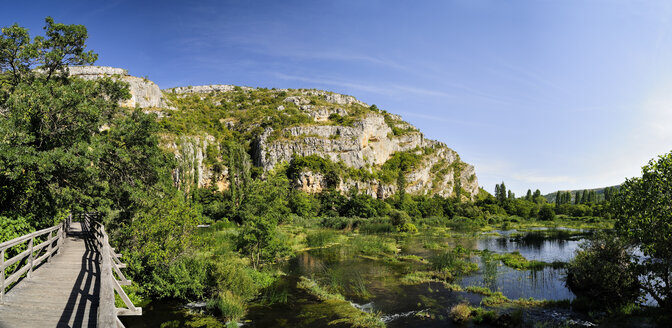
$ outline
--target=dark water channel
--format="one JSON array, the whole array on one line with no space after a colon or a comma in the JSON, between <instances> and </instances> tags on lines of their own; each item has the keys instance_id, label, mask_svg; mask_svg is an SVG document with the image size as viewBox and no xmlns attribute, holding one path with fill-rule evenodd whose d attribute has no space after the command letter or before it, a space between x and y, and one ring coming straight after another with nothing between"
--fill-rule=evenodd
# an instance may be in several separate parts
<instances>
[{"instance_id":1,"label":"dark water channel","mask_svg":"<svg viewBox=\"0 0 672 328\"><path fill-rule=\"evenodd\" d=\"M440 283L426 283L415 285L405 285L400 282L403 275L419 268L421 264L411 261L394 262L368 259L353 253L348 247L334 246L327 248L305 251L281 266L286 275L278 285L268 292L286 300L272 305L253 304L243 321L244 327L344 327L348 325L328 323L336 319L332 308L295 286L301 276L308 277L325 285L340 286L340 291L351 305L368 312L373 311L380 314L388 327L455 327L448 315L452 306L465 302L477 307L484 296L466 292L458 292L447 289ZM489 250L497 253L520 252L526 259L549 262L570 260L579 244L589 233L578 233L574 231L539 231L519 232L510 231L498 231L496 235L477 235L453 237L419 236L407 237L399 241L402 255L415 255L426 258L452 247L459 245L467 249L478 250ZM512 269L502 265L499 261L486 261L475 255L471 260L479 265L479 271L454 281L461 286L485 286L494 291L500 291L510 299L527 298L554 300L573 299L575 295L564 286L563 270L549 267L536 271ZM576 316L568 310L529 310L535 321L556 321ZM157 312L170 312L164 307L144 308L145 319L162 317ZM127 324L127 327L148 327L153 325ZM428 244L442 246L433 250Z\"/></svg>"}]
</instances>

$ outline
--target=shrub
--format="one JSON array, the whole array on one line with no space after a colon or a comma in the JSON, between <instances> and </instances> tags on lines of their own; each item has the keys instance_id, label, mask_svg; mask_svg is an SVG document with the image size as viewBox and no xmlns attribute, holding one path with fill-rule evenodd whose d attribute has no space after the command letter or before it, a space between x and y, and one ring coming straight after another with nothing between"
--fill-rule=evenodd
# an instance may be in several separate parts
<instances>
[{"instance_id":1,"label":"shrub","mask_svg":"<svg viewBox=\"0 0 672 328\"><path fill-rule=\"evenodd\" d=\"M497 314L495 311L491 310L486 310L480 307L478 307L472 311L473 321L477 324L488 323L492 324L496 322L497 318Z\"/></svg>"},{"instance_id":2,"label":"shrub","mask_svg":"<svg viewBox=\"0 0 672 328\"><path fill-rule=\"evenodd\" d=\"M544 204L540 209L538 215L538 216L540 220L551 220L555 217L555 213L552 207L552 205L548 204Z\"/></svg>"},{"instance_id":3,"label":"shrub","mask_svg":"<svg viewBox=\"0 0 672 328\"><path fill-rule=\"evenodd\" d=\"M633 260L632 249L624 240L618 237L600 233L590 240L583 243L573 260L568 263L566 284L576 294L587 299L597 307L611 307L623 305L634 301L641 295L640 284Z\"/></svg>"},{"instance_id":4,"label":"shrub","mask_svg":"<svg viewBox=\"0 0 672 328\"><path fill-rule=\"evenodd\" d=\"M406 223L410 221L410 217L405 211L393 210L389 213L390 221L394 226L402 226Z\"/></svg>"},{"instance_id":5,"label":"shrub","mask_svg":"<svg viewBox=\"0 0 672 328\"><path fill-rule=\"evenodd\" d=\"M471 315L472 310L471 307L466 304L462 303L459 304L454 306L453 306L450 311L450 316L454 323L462 323L468 320Z\"/></svg>"},{"instance_id":6,"label":"shrub","mask_svg":"<svg viewBox=\"0 0 672 328\"><path fill-rule=\"evenodd\" d=\"M408 223L404 223L402 226L398 227L398 231L401 232L417 233L418 231L417 227L412 223L406 222Z\"/></svg>"}]
</instances>

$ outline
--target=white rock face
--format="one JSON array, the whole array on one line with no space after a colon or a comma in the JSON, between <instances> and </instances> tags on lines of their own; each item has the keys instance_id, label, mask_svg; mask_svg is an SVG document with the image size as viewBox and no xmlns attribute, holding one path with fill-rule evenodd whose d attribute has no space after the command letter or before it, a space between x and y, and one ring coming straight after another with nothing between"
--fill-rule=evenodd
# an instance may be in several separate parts
<instances>
[{"instance_id":1,"label":"white rock face","mask_svg":"<svg viewBox=\"0 0 672 328\"><path fill-rule=\"evenodd\" d=\"M445 197L454 196L459 182L465 197L473 199L478 192L478 183L475 176L473 166L461 162L457 153L442 143L432 140L425 139L421 132L412 132L399 136L394 136L391 129L386 123L382 114L371 113L361 120L354 123L352 127L330 125L290 127L281 132L282 138L272 139L273 130L269 128L259 137L257 144L256 165L263 167L266 172L282 162L290 162L293 155L302 156L316 155L337 162L341 161L351 168L378 167L382 165L396 152L416 150L421 155L425 147L433 150L423 157L422 164L406 174L405 191L410 194L438 194ZM379 181L356 181L347 179L340 181L336 189L345 192L353 188L377 198L386 198L398 191L396 183L385 184ZM314 193L327 188L325 178L321 173L305 171L295 180L295 186L304 191Z\"/></svg>"},{"instance_id":2,"label":"white rock face","mask_svg":"<svg viewBox=\"0 0 672 328\"><path fill-rule=\"evenodd\" d=\"M173 172L173 181L178 188L188 191L193 184L200 188L206 188L215 185L219 191L227 190L229 186L228 174L228 170L225 166L221 165L221 172L215 172L212 167L207 166L204 161L207 156L208 145L214 145L217 152L219 153L219 146L215 141L215 137L208 135L203 136L182 136L174 140L162 142L162 146L167 148L170 152L174 153L179 166Z\"/></svg>"},{"instance_id":3,"label":"white rock face","mask_svg":"<svg viewBox=\"0 0 672 328\"><path fill-rule=\"evenodd\" d=\"M342 116L347 116L348 112L344 109L339 107L337 108L316 108L312 105L304 105L299 108L314 119L314 121L319 122L323 122L328 120L330 115L335 114Z\"/></svg>"},{"instance_id":4,"label":"white rock face","mask_svg":"<svg viewBox=\"0 0 672 328\"><path fill-rule=\"evenodd\" d=\"M106 76L129 83L129 88L132 98L121 103L122 106L132 108L136 107L145 108L149 108L154 107L163 108L167 107L163 94L157 85L152 81L142 78L130 76L125 69L100 66L71 66L69 69L69 75L74 76L89 80L101 78Z\"/></svg>"},{"instance_id":5,"label":"white rock face","mask_svg":"<svg viewBox=\"0 0 672 328\"><path fill-rule=\"evenodd\" d=\"M256 164L263 167L266 172L280 162L291 160L293 153L300 156L319 155L337 162L342 161L350 167L359 168L366 166L382 165L394 152L407 150L425 146L424 137L420 132L413 132L399 137L387 138L393 132L386 123L382 115L372 113L363 119L354 123L353 127L335 126L315 126L293 127L283 130L283 135L289 135L291 140L268 140L273 131L269 128L258 139L259 151Z\"/></svg>"},{"instance_id":6,"label":"white rock face","mask_svg":"<svg viewBox=\"0 0 672 328\"><path fill-rule=\"evenodd\" d=\"M358 104L367 107L369 106L366 103L362 102L351 96L334 93L329 92L321 90L305 90L303 93L307 95L320 96L324 98L328 102L334 104L344 105L353 104Z\"/></svg>"},{"instance_id":7,"label":"white rock face","mask_svg":"<svg viewBox=\"0 0 672 328\"><path fill-rule=\"evenodd\" d=\"M181 94L206 93L221 92L229 92L234 90L237 87L233 85L204 85L200 86L196 86L176 87L163 90L168 93ZM240 87L241 89L246 90L254 90L254 88L246 87Z\"/></svg>"}]
</instances>

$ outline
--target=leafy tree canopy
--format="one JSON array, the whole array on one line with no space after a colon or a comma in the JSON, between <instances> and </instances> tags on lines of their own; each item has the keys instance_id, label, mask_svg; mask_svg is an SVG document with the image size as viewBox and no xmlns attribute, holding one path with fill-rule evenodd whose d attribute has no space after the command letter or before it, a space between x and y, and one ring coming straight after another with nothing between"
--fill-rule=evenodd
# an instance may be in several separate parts
<instances>
[{"instance_id":1,"label":"leafy tree canopy","mask_svg":"<svg viewBox=\"0 0 672 328\"><path fill-rule=\"evenodd\" d=\"M641 264L647 275L644 287L658 302L662 307L672 307L672 151L651 161L642 168L642 176L626 180L617 194L613 204L618 221L616 227L620 234L627 237L640 248L645 257L641 260Z\"/></svg>"}]
</instances>

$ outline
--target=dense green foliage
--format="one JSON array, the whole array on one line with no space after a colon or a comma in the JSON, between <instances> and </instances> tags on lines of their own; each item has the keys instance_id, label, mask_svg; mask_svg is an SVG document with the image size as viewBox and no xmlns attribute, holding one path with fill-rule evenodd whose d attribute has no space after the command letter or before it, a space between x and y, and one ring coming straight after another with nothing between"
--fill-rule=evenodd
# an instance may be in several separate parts
<instances>
[{"instance_id":1,"label":"dense green foliage","mask_svg":"<svg viewBox=\"0 0 672 328\"><path fill-rule=\"evenodd\" d=\"M567 280L567 284L573 292L583 298L594 307L616 307L636 301L641 294L637 271L633 261L633 248L621 238L613 235L601 234L583 244L573 260L569 262Z\"/></svg>"},{"instance_id":2,"label":"dense green foliage","mask_svg":"<svg viewBox=\"0 0 672 328\"><path fill-rule=\"evenodd\" d=\"M97 58L94 53L84 51L84 41L88 35L84 26L56 24L51 18L47 18L45 27L46 37L39 36L31 40L26 29L15 25L3 29L0 38L0 139L0 215L11 220L24 220L34 229L49 226L58 221L68 210L94 209L111 206L108 197L110 183L101 167L96 165L107 160L107 154L99 150L107 143L106 131L101 131L100 127L106 122L110 122L110 130L115 130L117 122L124 119L117 109L117 102L130 96L123 84L109 79L90 81L68 78L66 65L91 63Z\"/></svg>"},{"instance_id":3,"label":"dense green foliage","mask_svg":"<svg viewBox=\"0 0 672 328\"><path fill-rule=\"evenodd\" d=\"M672 152L661 156L656 160L652 160L642 168L642 176L626 180L615 197L614 202L614 212L617 217L617 231L639 248L644 256L638 260L640 269L645 276L643 287L663 308L672 308Z\"/></svg>"},{"instance_id":4,"label":"dense green foliage","mask_svg":"<svg viewBox=\"0 0 672 328\"><path fill-rule=\"evenodd\" d=\"M201 218L183 195L172 186L169 173L175 162L158 147L156 116L119 108L118 102L130 96L126 84L107 78L90 81L68 76L67 65L91 64L98 56L85 50L86 30L83 26L58 24L47 17L44 37L38 36L31 40L26 30L16 25L3 29L0 38L0 197L0 242L57 223L69 212L99 212L108 214L105 219L116 244L127 252L132 278L142 285L145 293L153 295L186 297L203 294L203 285L199 279L184 281L185 272L194 265L183 257L189 241L186 237Z\"/></svg>"}]
</instances>

